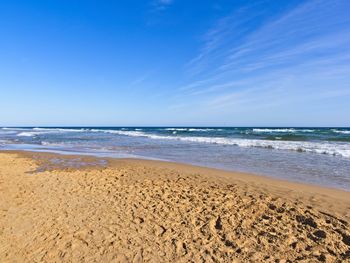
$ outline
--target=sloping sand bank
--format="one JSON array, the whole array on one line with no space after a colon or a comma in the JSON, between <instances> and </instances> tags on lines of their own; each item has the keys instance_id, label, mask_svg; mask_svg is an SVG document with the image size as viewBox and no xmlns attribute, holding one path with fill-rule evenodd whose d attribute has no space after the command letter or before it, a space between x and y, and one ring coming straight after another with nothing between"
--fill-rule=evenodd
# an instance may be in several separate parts
<instances>
[{"instance_id":1,"label":"sloping sand bank","mask_svg":"<svg viewBox=\"0 0 350 263\"><path fill-rule=\"evenodd\" d=\"M297 262L350 262L350 193L342 191L291 183L250 175L169 163L137 160L106 160L108 164L99 159L34 153L4 153L0 154L0 262ZM80 162L85 166L75 165Z\"/></svg>"}]
</instances>

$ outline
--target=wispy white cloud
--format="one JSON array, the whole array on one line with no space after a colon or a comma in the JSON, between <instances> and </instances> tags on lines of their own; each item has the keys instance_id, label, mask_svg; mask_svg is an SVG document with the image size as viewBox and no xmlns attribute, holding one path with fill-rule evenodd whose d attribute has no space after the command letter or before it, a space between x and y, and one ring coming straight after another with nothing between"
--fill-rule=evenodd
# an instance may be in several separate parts
<instances>
[{"instance_id":1,"label":"wispy white cloud","mask_svg":"<svg viewBox=\"0 0 350 263\"><path fill-rule=\"evenodd\" d=\"M153 8L154 11L160 11L165 9L172 4L173 4L174 0L155 0L151 2L151 4Z\"/></svg>"},{"instance_id":2,"label":"wispy white cloud","mask_svg":"<svg viewBox=\"0 0 350 263\"><path fill-rule=\"evenodd\" d=\"M214 26L207 31L202 38L203 40L203 44L198 54L186 64L186 68L190 74L196 74L202 72L205 67L209 65L212 60L222 57L224 55L222 51L224 48L227 52L233 45L238 45L249 32L249 28L244 26L259 18L264 12L263 10L257 11L263 5L264 1L259 1L239 8L230 15L222 18L217 21ZM254 13L250 11L254 9Z\"/></svg>"},{"instance_id":3,"label":"wispy white cloud","mask_svg":"<svg viewBox=\"0 0 350 263\"><path fill-rule=\"evenodd\" d=\"M140 75L136 76L128 82L122 87L126 90L127 90L129 95L134 95L138 93L143 92L153 85L153 81L152 76L154 75L155 71L153 70L149 70Z\"/></svg>"},{"instance_id":4,"label":"wispy white cloud","mask_svg":"<svg viewBox=\"0 0 350 263\"><path fill-rule=\"evenodd\" d=\"M347 13L350 8L350 2L346 0L333 1L329 0L308 1L288 9L280 14L272 16L260 1L261 7L258 12L255 7L247 6L236 11L217 22L215 26L206 33L203 38L203 45L198 54L186 65L186 69L192 77L192 81L179 88L179 92L185 96L196 96L203 102L203 107L234 109L241 109L260 106L267 107L283 103L292 105L295 101L314 100L337 96L350 96L350 64L350 17ZM253 20L256 26L251 26Z\"/></svg>"},{"instance_id":5,"label":"wispy white cloud","mask_svg":"<svg viewBox=\"0 0 350 263\"><path fill-rule=\"evenodd\" d=\"M142 84L151 76L152 72L150 71L132 80L128 85L128 87L133 87L138 86Z\"/></svg>"}]
</instances>

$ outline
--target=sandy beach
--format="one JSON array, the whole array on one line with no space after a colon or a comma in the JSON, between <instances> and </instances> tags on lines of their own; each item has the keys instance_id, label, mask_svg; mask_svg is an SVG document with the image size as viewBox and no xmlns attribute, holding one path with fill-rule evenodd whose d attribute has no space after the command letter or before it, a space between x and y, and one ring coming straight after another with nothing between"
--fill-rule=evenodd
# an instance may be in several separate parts
<instances>
[{"instance_id":1,"label":"sandy beach","mask_svg":"<svg viewBox=\"0 0 350 263\"><path fill-rule=\"evenodd\" d=\"M26 152L0 152L0 262L297 262L350 262L350 192L288 182L265 177L165 162L122 159L99 159L91 157L71 156Z\"/></svg>"}]
</instances>

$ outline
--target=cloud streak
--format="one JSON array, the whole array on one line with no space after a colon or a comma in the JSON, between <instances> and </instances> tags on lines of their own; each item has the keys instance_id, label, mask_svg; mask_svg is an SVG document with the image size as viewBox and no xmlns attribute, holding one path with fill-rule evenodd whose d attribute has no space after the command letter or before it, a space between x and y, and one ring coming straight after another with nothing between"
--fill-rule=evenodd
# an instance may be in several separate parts
<instances>
[{"instance_id":1,"label":"cloud streak","mask_svg":"<svg viewBox=\"0 0 350 263\"><path fill-rule=\"evenodd\" d=\"M227 112L239 109L243 111L257 105L271 106L278 105L277 101L291 105L297 101L327 99L327 93L330 99L335 96L349 96L350 84L350 17L347 13L350 8L350 2L345 0L336 1L326 0L313 0L286 9L277 15L272 15L261 1L257 12L255 6L247 6L235 11L230 15L218 21L203 37L203 45L198 54L185 66L191 80L178 90L185 96L193 96L203 101L203 107L208 107L213 109L226 108ZM266 103L266 101L276 101L273 103Z\"/></svg>"},{"instance_id":2,"label":"cloud streak","mask_svg":"<svg viewBox=\"0 0 350 263\"><path fill-rule=\"evenodd\" d=\"M173 4L174 0L157 0L152 2L152 5L155 11L160 11L165 9L172 4Z\"/></svg>"}]
</instances>

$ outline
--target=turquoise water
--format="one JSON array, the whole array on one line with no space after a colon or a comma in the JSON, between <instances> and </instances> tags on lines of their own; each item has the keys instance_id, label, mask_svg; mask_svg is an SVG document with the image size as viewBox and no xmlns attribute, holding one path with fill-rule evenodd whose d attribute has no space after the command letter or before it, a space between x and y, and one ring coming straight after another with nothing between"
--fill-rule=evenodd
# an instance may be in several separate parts
<instances>
[{"instance_id":1,"label":"turquoise water","mask_svg":"<svg viewBox=\"0 0 350 263\"><path fill-rule=\"evenodd\" d=\"M83 154L121 158L128 157L156 159L181 162L211 167L261 174L289 180L322 185L350 190L350 128L304 128L224 127L67 127L53 127L47 128L39 127L13 128L0 128L0 149L18 149L55 152L67 154Z\"/></svg>"}]
</instances>

